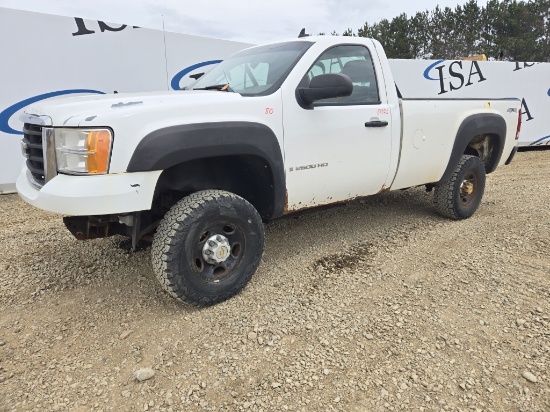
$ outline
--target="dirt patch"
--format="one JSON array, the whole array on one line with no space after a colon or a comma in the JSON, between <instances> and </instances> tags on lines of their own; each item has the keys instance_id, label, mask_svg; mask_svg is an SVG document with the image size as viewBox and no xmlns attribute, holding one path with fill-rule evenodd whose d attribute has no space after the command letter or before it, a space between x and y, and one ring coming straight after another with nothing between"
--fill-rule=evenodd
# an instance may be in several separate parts
<instances>
[{"instance_id":1,"label":"dirt patch","mask_svg":"<svg viewBox=\"0 0 550 412\"><path fill-rule=\"evenodd\" d=\"M352 271L368 266L375 254L373 251L373 245L369 244L355 244L344 251L320 258L315 261L313 265L314 270L317 270L330 273L346 271Z\"/></svg>"}]
</instances>

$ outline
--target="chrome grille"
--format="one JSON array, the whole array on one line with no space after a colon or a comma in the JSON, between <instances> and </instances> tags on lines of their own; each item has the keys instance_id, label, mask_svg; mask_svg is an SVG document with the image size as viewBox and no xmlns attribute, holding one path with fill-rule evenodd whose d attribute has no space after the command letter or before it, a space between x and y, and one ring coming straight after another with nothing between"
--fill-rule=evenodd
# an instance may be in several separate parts
<instances>
[{"instance_id":1,"label":"chrome grille","mask_svg":"<svg viewBox=\"0 0 550 412\"><path fill-rule=\"evenodd\" d=\"M26 165L30 173L36 184L42 186L46 183L45 172L45 163L42 134L42 126L28 123L25 123L23 128L24 136L21 143L23 155L27 158Z\"/></svg>"}]
</instances>

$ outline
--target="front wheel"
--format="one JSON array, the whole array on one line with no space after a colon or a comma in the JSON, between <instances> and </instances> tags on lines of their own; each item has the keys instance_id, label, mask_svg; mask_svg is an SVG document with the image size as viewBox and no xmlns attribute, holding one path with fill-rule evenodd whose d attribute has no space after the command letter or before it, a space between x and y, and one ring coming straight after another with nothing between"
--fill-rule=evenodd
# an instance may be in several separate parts
<instances>
[{"instance_id":1,"label":"front wheel","mask_svg":"<svg viewBox=\"0 0 550 412\"><path fill-rule=\"evenodd\" d=\"M230 298L241 290L247 283L258 267L264 248L264 228L260 216L253 206L244 199L234 194L219 190L205 190L193 194L177 202L165 216L158 228L154 238L152 249L152 258L153 268L157 277L166 291L179 300L197 306L208 306Z\"/></svg>"},{"instance_id":2,"label":"front wheel","mask_svg":"<svg viewBox=\"0 0 550 412\"><path fill-rule=\"evenodd\" d=\"M468 218L474 214L481 202L484 192L486 177L484 164L478 156L463 155L460 161L449 180L439 184L435 187L434 198L434 202L437 212L443 216L457 220Z\"/></svg>"}]
</instances>

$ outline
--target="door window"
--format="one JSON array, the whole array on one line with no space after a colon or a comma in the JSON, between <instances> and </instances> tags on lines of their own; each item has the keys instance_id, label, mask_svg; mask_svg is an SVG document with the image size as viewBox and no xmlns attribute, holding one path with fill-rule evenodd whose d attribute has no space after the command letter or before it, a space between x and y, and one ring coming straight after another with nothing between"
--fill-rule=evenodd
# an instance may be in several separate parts
<instances>
[{"instance_id":1,"label":"door window","mask_svg":"<svg viewBox=\"0 0 550 412\"><path fill-rule=\"evenodd\" d=\"M347 105L370 104L380 104L378 85L370 53L367 47L355 45L341 45L326 50L315 62L301 81L300 86L307 86L311 80L318 75L332 73L340 73L348 76L351 80L353 84L353 93L349 96L322 100L315 103L316 106L329 105Z\"/></svg>"}]
</instances>

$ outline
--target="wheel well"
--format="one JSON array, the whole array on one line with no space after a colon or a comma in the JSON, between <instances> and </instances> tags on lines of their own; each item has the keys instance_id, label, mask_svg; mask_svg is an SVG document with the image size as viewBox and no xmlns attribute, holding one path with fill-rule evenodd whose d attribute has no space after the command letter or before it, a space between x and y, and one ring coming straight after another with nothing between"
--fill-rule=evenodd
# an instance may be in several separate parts
<instances>
[{"instance_id":1,"label":"wheel well","mask_svg":"<svg viewBox=\"0 0 550 412\"><path fill-rule=\"evenodd\" d=\"M184 197L190 194L201 190L214 189L224 190L239 195L252 204L264 219L272 219L274 212L274 189L273 174L268 163L262 157L251 155L236 155L197 159L181 163L164 170L158 180L155 192L152 209L155 214L163 215L171 206Z\"/></svg>"},{"instance_id":2,"label":"wheel well","mask_svg":"<svg viewBox=\"0 0 550 412\"><path fill-rule=\"evenodd\" d=\"M490 173L494 168L494 164L500 156L499 157L500 147L500 140L497 135L489 134L481 134L473 137L470 141L465 149L464 154L476 156L480 158L483 162L487 173Z\"/></svg>"}]
</instances>

